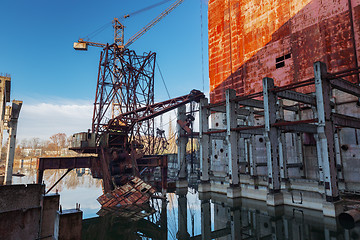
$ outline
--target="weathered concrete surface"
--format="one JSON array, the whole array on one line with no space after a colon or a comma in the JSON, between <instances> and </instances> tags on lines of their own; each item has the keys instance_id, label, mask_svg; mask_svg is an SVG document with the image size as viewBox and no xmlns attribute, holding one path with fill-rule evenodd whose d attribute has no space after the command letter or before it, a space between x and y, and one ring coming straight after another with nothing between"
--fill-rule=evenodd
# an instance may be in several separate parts
<instances>
[{"instance_id":1,"label":"weathered concrete surface","mask_svg":"<svg viewBox=\"0 0 360 240\"><path fill-rule=\"evenodd\" d=\"M262 78L269 77L275 79L275 85L280 86L308 79L313 77L313 63L317 61L325 62L330 72L344 70L356 67L356 61L360 62L360 0L291 0L287 1L221 0L210 0L208 17L209 47L210 102L225 101L225 89L230 88L235 89L238 95L261 91ZM354 82L358 81L357 76L347 78ZM305 93L313 90L310 87L304 89ZM284 66L276 68L276 64L283 64ZM351 3L351 13L349 3Z\"/></svg>"},{"instance_id":2,"label":"weathered concrete surface","mask_svg":"<svg viewBox=\"0 0 360 240\"><path fill-rule=\"evenodd\" d=\"M41 203L42 194L44 193L44 185L36 184L29 184L27 185L8 185L0 187L0 212L4 212L16 210L21 209L25 209L30 208L39 207Z\"/></svg>"},{"instance_id":3,"label":"weathered concrete surface","mask_svg":"<svg viewBox=\"0 0 360 240\"><path fill-rule=\"evenodd\" d=\"M54 231L59 234L58 235L54 237L59 240L76 240L81 239L82 225L82 217L83 213L81 210L75 209L68 209L70 210L57 211L57 217L58 227L59 228Z\"/></svg>"},{"instance_id":4,"label":"weathered concrete surface","mask_svg":"<svg viewBox=\"0 0 360 240\"><path fill-rule=\"evenodd\" d=\"M57 212L59 209L60 195L58 194L48 194L43 197L42 222L41 229L41 237L54 236L55 224L56 216Z\"/></svg>"},{"instance_id":5,"label":"weathered concrete surface","mask_svg":"<svg viewBox=\"0 0 360 240\"><path fill-rule=\"evenodd\" d=\"M0 213L0 239L12 240L27 239L38 239L39 235L40 228L41 212L41 207L40 206L26 209L21 209L10 211Z\"/></svg>"}]
</instances>

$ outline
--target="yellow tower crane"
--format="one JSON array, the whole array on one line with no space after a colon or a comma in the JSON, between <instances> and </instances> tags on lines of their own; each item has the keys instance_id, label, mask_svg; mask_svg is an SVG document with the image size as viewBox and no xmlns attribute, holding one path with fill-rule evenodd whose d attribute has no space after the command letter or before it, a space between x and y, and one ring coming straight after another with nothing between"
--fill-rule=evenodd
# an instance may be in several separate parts
<instances>
[{"instance_id":1,"label":"yellow tower crane","mask_svg":"<svg viewBox=\"0 0 360 240\"><path fill-rule=\"evenodd\" d=\"M167 15L182 3L185 0L177 0L177 1L165 10L134 35L124 44L124 25L119 22L118 18L114 18L113 22L114 34L114 43L120 48L127 48L144 34L155 25L163 18ZM103 43L99 43L87 41L81 38L76 42L75 41L73 46L75 50L87 50L89 45L90 46L101 47L103 48L107 45ZM126 18L132 16L128 14L123 17Z\"/></svg>"}]
</instances>

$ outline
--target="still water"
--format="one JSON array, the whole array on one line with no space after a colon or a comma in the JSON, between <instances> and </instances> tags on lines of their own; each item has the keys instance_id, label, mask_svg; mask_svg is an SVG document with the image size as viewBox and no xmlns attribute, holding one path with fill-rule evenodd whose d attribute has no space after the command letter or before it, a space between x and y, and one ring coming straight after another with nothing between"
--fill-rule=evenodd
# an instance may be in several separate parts
<instances>
[{"instance_id":1,"label":"still water","mask_svg":"<svg viewBox=\"0 0 360 240\"><path fill-rule=\"evenodd\" d=\"M63 209L75 208L76 203L80 203L80 207L83 212L83 239L218 239L222 240L233 239L259 239L309 240L333 240L337 239L350 240L360 240L360 225L348 230L341 227L335 219L323 217L321 212L291 207L272 208L261 202L245 199L230 200L219 194L199 194L194 188L184 189L178 189L172 193L167 193L166 200L160 198L151 200L149 204L119 210L105 211L95 199L102 194L101 180L92 178L90 171L83 169L72 171L52 190L60 192L60 203ZM22 177L13 177L14 184L20 184L33 183L36 178L36 170L32 168L26 169L20 171L26 175ZM44 181L47 187L51 186L66 172L61 170L46 170L44 176Z\"/></svg>"}]
</instances>

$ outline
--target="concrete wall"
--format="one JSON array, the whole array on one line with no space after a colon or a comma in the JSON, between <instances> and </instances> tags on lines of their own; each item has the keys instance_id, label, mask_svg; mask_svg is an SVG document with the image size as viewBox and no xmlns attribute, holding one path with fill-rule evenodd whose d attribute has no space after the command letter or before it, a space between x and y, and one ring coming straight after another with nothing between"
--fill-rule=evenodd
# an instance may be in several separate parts
<instances>
[{"instance_id":1,"label":"concrete wall","mask_svg":"<svg viewBox=\"0 0 360 240\"><path fill-rule=\"evenodd\" d=\"M44 185L34 184L30 184L26 185L5 185L0 187L0 212L5 212L20 209L26 209L28 208L39 207L41 203L42 195L44 192Z\"/></svg>"},{"instance_id":2,"label":"concrete wall","mask_svg":"<svg viewBox=\"0 0 360 240\"><path fill-rule=\"evenodd\" d=\"M38 239L39 235L40 228L41 214L41 206L32 208L25 209L21 209L4 212L0 213L0 238L8 240L31 239Z\"/></svg>"},{"instance_id":3,"label":"concrete wall","mask_svg":"<svg viewBox=\"0 0 360 240\"><path fill-rule=\"evenodd\" d=\"M275 85L280 86L314 77L313 76L313 62L320 61L326 63L330 72L338 71L356 67L356 60L360 62L360 0L291 0L287 1L237 0L210 0L208 14L210 97L211 103L225 100L225 89L231 88L236 90L237 95L248 94L262 90L262 77L270 77L275 79ZM356 76L347 79L354 82L358 80ZM284 62L275 60L284 56ZM276 63L283 64L285 66L277 68ZM349 1L352 6L352 12L350 12ZM312 91L311 87L303 91Z\"/></svg>"},{"instance_id":4,"label":"concrete wall","mask_svg":"<svg viewBox=\"0 0 360 240\"><path fill-rule=\"evenodd\" d=\"M59 194L52 194L44 195L44 185L36 184L31 184L27 185L6 185L0 187L0 239L18 240L19 239L61 239L65 240L70 239L81 239L82 211L78 209L66 210L58 213L60 196Z\"/></svg>"}]
</instances>

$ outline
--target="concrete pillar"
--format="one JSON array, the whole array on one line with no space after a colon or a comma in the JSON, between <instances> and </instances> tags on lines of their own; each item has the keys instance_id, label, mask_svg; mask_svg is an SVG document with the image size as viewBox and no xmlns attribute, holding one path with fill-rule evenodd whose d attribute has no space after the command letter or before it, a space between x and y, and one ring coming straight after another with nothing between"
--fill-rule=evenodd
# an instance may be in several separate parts
<instances>
[{"instance_id":1,"label":"concrete pillar","mask_svg":"<svg viewBox=\"0 0 360 240\"><path fill-rule=\"evenodd\" d=\"M210 142L210 137L208 134L204 134L204 132L208 132L209 130L209 115L210 117L209 111L206 107L208 104L208 98L204 98L200 100L200 106L199 113L200 117L199 126L200 150L200 164L201 174L200 178L202 182L208 182L209 180L209 170L210 156L209 152Z\"/></svg>"},{"instance_id":2,"label":"concrete pillar","mask_svg":"<svg viewBox=\"0 0 360 240\"><path fill-rule=\"evenodd\" d=\"M168 223L167 218L168 220L167 213L167 200L165 199L162 200L161 208L161 212L160 216L161 220L160 222L161 226L162 239L168 239L168 229L167 225Z\"/></svg>"},{"instance_id":3,"label":"concrete pillar","mask_svg":"<svg viewBox=\"0 0 360 240\"><path fill-rule=\"evenodd\" d=\"M257 177L256 157L256 148L255 135L251 135L249 139L246 141L247 145L248 152L249 166L250 176L254 178ZM249 107L250 113L248 117L248 125L251 126L255 126L254 112L254 108L251 107L250 109Z\"/></svg>"},{"instance_id":4,"label":"concrete pillar","mask_svg":"<svg viewBox=\"0 0 360 240\"><path fill-rule=\"evenodd\" d=\"M205 200L201 200L201 239L204 240L211 239L211 215L210 200L208 199L203 199Z\"/></svg>"},{"instance_id":5,"label":"concrete pillar","mask_svg":"<svg viewBox=\"0 0 360 240\"><path fill-rule=\"evenodd\" d=\"M189 139L185 136L186 132L186 131L182 129L180 125L178 123L177 127L177 131L178 137L177 141L178 149L178 166L179 172L178 176L179 180L186 180L187 178L187 170L186 151L186 147L188 140ZM177 119L184 122L186 121L186 106L184 105L178 108L178 112Z\"/></svg>"},{"instance_id":6,"label":"concrete pillar","mask_svg":"<svg viewBox=\"0 0 360 240\"><path fill-rule=\"evenodd\" d=\"M231 231L231 239L234 240L238 240L242 239L242 232L241 217L241 213L240 209L236 208L237 209L230 209L230 213Z\"/></svg>"},{"instance_id":7,"label":"concrete pillar","mask_svg":"<svg viewBox=\"0 0 360 240\"><path fill-rule=\"evenodd\" d=\"M299 169L300 175L302 178L306 178L305 170L306 168L304 159L303 148L303 144L302 137L301 133L295 133L296 151L297 161L298 163L302 163L303 167L301 171L301 169ZM295 120L300 121L301 119L301 114L300 109L299 107L297 111L295 114Z\"/></svg>"},{"instance_id":8,"label":"concrete pillar","mask_svg":"<svg viewBox=\"0 0 360 240\"><path fill-rule=\"evenodd\" d=\"M283 219L280 217L274 217L276 218L271 218L271 224L272 234L272 238L270 239L274 240L281 239L285 239L284 236L284 230Z\"/></svg>"},{"instance_id":9,"label":"concrete pillar","mask_svg":"<svg viewBox=\"0 0 360 240\"><path fill-rule=\"evenodd\" d=\"M9 185L12 183L12 179L13 167L16 143L16 136L18 119L20 111L22 105L22 101L18 101L14 100L12 104L11 111L10 120L8 124L9 130L9 136L7 154L5 173L5 175L4 184Z\"/></svg>"},{"instance_id":10,"label":"concrete pillar","mask_svg":"<svg viewBox=\"0 0 360 240\"><path fill-rule=\"evenodd\" d=\"M269 183L269 188L270 192L276 192L280 191L280 182L279 159L279 145L278 141L279 137L278 130L274 127L270 126L276 122L276 113L278 109L277 103L277 99L276 95L268 90L274 88L274 83L273 79L269 78L264 78L263 81L264 110L265 130L264 136L266 141L267 157L268 162L267 163Z\"/></svg>"},{"instance_id":11,"label":"concrete pillar","mask_svg":"<svg viewBox=\"0 0 360 240\"><path fill-rule=\"evenodd\" d=\"M316 141L317 159L318 164L319 182L320 185L323 185L324 181L323 163L321 151L321 143L320 138L318 134L314 134L314 137ZM318 118L317 110L316 107L312 107L313 114L314 118Z\"/></svg>"},{"instance_id":12,"label":"concrete pillar","mask_svg":"<svg viewBox=\"0 0 360 240\"><path fill-rule=\"evenodd\" d=\"M333 124L331 120L331 108L330 104L331 92L331 87L329 82L325 79L327 74L326 64L317 61L314 65L315 82L316 94L317 108L318 120L318 127L317 131L321 147L322 160L324 164L323 166L326 201L330 202L334 202L340 200L338 187L337 182L337 176L335 155L334 142L334 134L335 130Z\"/></svg>"},{"instance_id":13,"label":"concrete pillar","mask_svg":"<svg viewBox=\"0 0 360 240\"><path fill-rule=\"evenodd\" d=\"M291 229L292 224L291 220L286 218L285 216L283 219L284 235L284 239L292 239L291 233L290 229Z\"/></svg>"},{"instance_id":14,"label":"concrete pillar","mask_svg":"<svg viewBox=\"0 0 360 240\"><path fill-rule=\"evenodd\" d=\"M334 147L335 151L336 165L338 179L343 181L344 179L343 172L343 168L341 152L340 145L341 147L339 133L340 129L336 129L334 133ZM339 170L338 168L339 165Z\"/></svg>"},{"instance_id":15,"label":"concrete pillar","mask_svg":"<svg viewBox=\"0 0 360 240\"><path fill-rule=\"evenodd\" d=\"M187 188L186 190L180 189L181 190L177 190L176 194L178 195L178 228L177 239L182 240L190 239L190 234L188 233L187 224L187 198L186 196L187 192Z\"/></svg>"},{"instance_id":16,"label":"concrete pillar","mask_svg":"<svg viewBox=\"0 0 360 240\"><path fill-rule=\"evenodd\" d=\"M167 155L163 155L162 157L161 168L161 178L162 192L162 196L166 197L168 185L168 157Z\"/></svg>"},{"instance_id":17,"label":"concrete pillar","mask_svg":"<svg viewBox=\"0 0 360 240\"><path fill-rule=\"evenodd\" d=\"M273 79L269 78L263 78L263 87L264 109L264 115L265 127L264 136L266 143L267 159L268 181L268 189L269 193L267 197L267 204L272 206L283 205L283 197L280 192L281 186L280 178L279 157L281 153L279 149L280 134L277 128L272 126L272 124L276 123L276 116L278 109L277 101L277 97L275 93L269 90L274 88L274 83Z\"/></svg>"},{"instance_id":18,"label":"concrete pillar","mask_svg":"<svg viewBox=\"0 0 360 240\"><path fill-rule=\"evenodd\" d=\"M341 146L340 134L341 129L337 128L339 129L335 129L334 136L334 144L335 156L336 162L337 176L340 181L344 181L343 167L342 160L342 154L340 146ZM332 109L333 114L337 112L337 105L335 105L335 107L336 108ZM336 104L336 99L334 97L333 100L335 104Z\"/></svg>"},{"instance_id":19,"label":"concrete pillar","mask_svg":"<svg viewBox=\"0 0 360 240\"><path fill-rule=\"evenodd\" d=\"M0 76L0 145L2 147L3 137L3 132L5 129L4 125L5 121L5 115L6 103L9 102L10 102L10 92L11 78L8 76ZM0 153L0 157L2 152L1 148L2 149L0 146Z\"/></svg>"},{"instance_id":20,"label":"concrete pillar","mask_svg":"<svg viewBox=\"0 0 360 240\"><path fill-rule=\"evenodd\" d=\"M55 234L55 221L57 213L59 209L60 194L48 194L43 196L42 218L41 225L41 237L44 238L51 236L51 239Z\"/></svg>"},{"instance_id":21,"label":"concrete pillar","mask_svg":"<svg viewBox=\"0 0 360 240\"><path fill-rule=\"evenodd\" d=\"M82 227L82 219L83 213L81 210L77 209L68 209L70 210L57 211L57 215L55 223L55 234L54 239L59 240L64 240L81 239L82 233L81 235Z\"/></svg>"},{"instance_id":22,"label":"concrete pillar","mask_svg":"<svg viewBox=\"0 0 360 240\"><path fill-rule=\"evenodd\" d=\"M287 154L286 139L285 133L281 132L280 131L279 151L279 159L280 171L280 175L281 179L287 180L288 178L287 158ZM280 109L279 110L279 114L281 119L283 120L285 119L283 107L283 101L281 100L279 100Z\"/></svg>"},{"instance_id":23,"label":"concrete pillar","mask_svg":"<svg viewBox=\"0 0 360 240\"><path fill-rule=\"evenodd\" d=\"M226 129L226 139L228 146L228 155L229 177L229 182L230 186L227 191L227 196L231 198L240 197L241 191L240 193L240 188L239 184L240 180L239 178L238 147L238 133L232 129L237 127L237 103L233 100L236 96L235 90L231 89L226 89L226 118L227 122Z\"/></svg>"}]
</instances>

